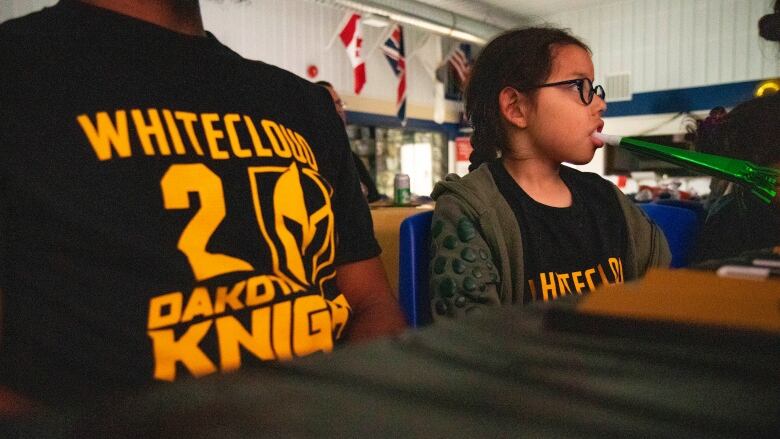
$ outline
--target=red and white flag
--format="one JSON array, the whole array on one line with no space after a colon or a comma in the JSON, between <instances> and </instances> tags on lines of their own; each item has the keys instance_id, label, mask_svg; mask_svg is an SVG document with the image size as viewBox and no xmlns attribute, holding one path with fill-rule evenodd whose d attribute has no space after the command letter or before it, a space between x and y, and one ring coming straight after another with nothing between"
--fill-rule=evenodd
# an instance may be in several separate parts
<instances>
[{"instance_id":1,"label":"red and white flag","mask_svg":"<svg viewBox=\"0 0 780 439\"><path fill-rule=\"evenodd\" d=\"M339 37L346 49L347 55L353 68L354 76L354 90L355 94L359 94L366 82L366 76L365 63L361 57L362 41L363 43L360 22L361 16L356 13L351 13L344 26L339 33Z\"/></svg>"}]
</instances>

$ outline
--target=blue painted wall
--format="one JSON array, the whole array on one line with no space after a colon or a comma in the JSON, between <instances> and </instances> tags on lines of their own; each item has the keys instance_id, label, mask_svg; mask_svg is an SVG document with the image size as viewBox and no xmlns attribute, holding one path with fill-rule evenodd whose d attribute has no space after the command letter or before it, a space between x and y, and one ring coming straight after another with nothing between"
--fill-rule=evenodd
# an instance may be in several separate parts
<instances>
[{"instance_id":1,"label":"blue painted wall","mask_svg":"<svg viewBox=\"0 0 780 439\"><path fill-rule=\"evenodd\" d=\"M368 113L347 111L347 123L365 126L374 126L394 128L401 128L402 126L399 120L394 116L372 114ZM414 119L408 119L405 128L413 130L419 130L443 132L447 135L448 140L454 140L458 135L459 124L451 123L438 124L430 120Z\"/></svg>"},{"instance_id":2,"label":"blue painted wall","mask_svg":"<svg viewBox=\"0 0 780 439\"><path fill-rule=\"evenodd\" d=\"M612 117L685 112L704 110L709 110L717 106L732 107L753 97L754 92L761 81L747 81L727 84L658 91L634 94L631 101L617 102L608 103L608 107L604 117Z\"/></svg>"}]
</instances>

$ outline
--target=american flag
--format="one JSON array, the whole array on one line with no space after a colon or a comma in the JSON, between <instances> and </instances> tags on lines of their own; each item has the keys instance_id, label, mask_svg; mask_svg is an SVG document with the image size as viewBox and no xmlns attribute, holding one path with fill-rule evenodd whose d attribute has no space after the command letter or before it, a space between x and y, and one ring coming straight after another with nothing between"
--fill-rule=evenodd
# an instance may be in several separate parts
<instances>
[{"instance_id":1,"label":"american flag","mask_svg":"<svg viewBox=\"0 0 780 439\"><path fill-rule=\"evenodd\" d=\"M471 66L470 59L471 46L465 43L461 43L454 46L447 57L445 61L451 65L458 80L460 89L463 90L468 80Z\"/></svg>"},{"instance_id":2,"label":"american flag","mask_svg":"<svg viewBox=\"0 0 780 439\"><path fill-rule=\"evenodd\" d=\"M393 72L398 79L397 97L396 101L397 115L398 118L404 125L406 121L406 75L405 56L402 27L398 24L394 24L390 31L389 35L382 46L382 50Z\"/></svg>"}]
</instances>

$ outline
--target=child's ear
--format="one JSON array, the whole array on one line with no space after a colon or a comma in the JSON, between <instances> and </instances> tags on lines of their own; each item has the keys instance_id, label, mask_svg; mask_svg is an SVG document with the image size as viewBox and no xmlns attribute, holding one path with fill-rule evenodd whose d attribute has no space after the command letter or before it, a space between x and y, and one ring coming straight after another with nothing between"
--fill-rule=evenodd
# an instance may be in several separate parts
<instances>
[{"instance_id":1,"label":"child's ear","mask_svg":"<svg viewBox=\"0 0 780 439\"><path fill-rule=\"evenodd\" d=\"M528 112L530 108L530 103L528 97L524 94L519 92L511 87L504 87L499 94L499 109L506 122L519 128L526 128L528 123Z\"/></svg>"}]
</instances>

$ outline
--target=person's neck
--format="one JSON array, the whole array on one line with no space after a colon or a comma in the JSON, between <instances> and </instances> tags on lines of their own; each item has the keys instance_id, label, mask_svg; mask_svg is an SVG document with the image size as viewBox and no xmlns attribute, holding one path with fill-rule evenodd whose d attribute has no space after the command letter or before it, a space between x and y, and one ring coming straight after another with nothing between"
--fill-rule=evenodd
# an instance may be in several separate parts
<instances>
[{"instance_id":1,"label":"person's neck","mask_svg":"<svg viewBox=\"0 0 780 439\"><path fill-rule=\"evenodd\" d=\"M533 199L538 202L553 207L569 207L572 203L571 192L560 177L560 163L555 163L547 159L537 157L506 154L501 160L504 167L517 184Z\"/></svg>"},{"instance_id":2,"label":"person's neck","mask_svg":"<svg viewBox=\"0 0 780 439\"><path fill-rule=\"evenodd\" d=\"M84 3L106 9L151 23L182 34L196 36L205 36L205 32L200 11L198 0L78 0Z\"/></svg>"}]
</instances>

